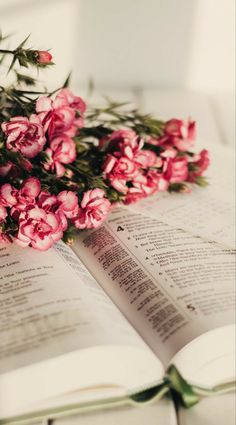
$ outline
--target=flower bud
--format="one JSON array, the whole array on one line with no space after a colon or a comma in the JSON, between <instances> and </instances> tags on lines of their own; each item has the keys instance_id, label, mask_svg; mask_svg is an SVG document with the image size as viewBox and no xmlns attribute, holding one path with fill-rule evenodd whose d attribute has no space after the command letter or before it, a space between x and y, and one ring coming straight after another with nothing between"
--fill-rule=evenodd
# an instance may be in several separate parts
<instances>
[{"instance_id":1,"label":"flower bud","mask_svg":"<svg viewBox=\"0 0 236 425\"><path fill-rule=\"evenodd\" d=\"M37 62L43 65L49 64L52 60L52 55L47 51L37 51Z\"/></svg>"}]
</instances>

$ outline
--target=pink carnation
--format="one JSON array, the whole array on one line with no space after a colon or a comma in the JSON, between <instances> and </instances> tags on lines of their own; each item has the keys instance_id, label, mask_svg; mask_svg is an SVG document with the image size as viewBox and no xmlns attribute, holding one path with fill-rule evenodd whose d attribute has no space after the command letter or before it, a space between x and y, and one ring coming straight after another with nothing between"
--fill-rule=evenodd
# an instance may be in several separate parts
<instances>
[{"instance_id":1,"label":"pink carnation","mask_svg":"<svg viewBox=\"0 0 236 425\"><path fill-rule=\"evenodd\" d=\"M16 194L16 200L17 200L13 207L11 211L11 215L16 214L17 212L18 216L20 212L25 210L30 206L34 206L36 203L36 199L40 193L41 187L40 180L35 177L31 177L24 181L24 182L21 188Z\"/></svg>"},{"instance_id":2,"label":"pink carnation","mask_svg":"<svg viewBox=\"0 0 236 425\"><path fill-rule=\"evenodd\" d=\"M44 168L47 170L51 170L52 172L56 172L57 176L60 177L64 175L66 170L63 164L68 164L72 162L76 159L76 149L74 141L66 135L61 136L56 138L51 141L50 147L45 150L46 155L47 153L48 159L44 164Z\"/></svg>"},{"instance_id":3,"label":"pink carnation","mask_svg":"<svg viewBox=\"0 0 236 425\"><path fill-rule=\"evenodd\" d=\"M139 164L140 166L141 167L145 169L145 168L157 166L159 161L158 160L156 155L153 151L149 150L141 149L135 156L135 162Z\"/></svg>"},{"instance_id":4,"label":"pink carnation","mask_svg":"<svg viewBox=\"0 0 236 425\"><path fill-rule=\"evenodd\" d=\"M153 158L156 157L154 153L148 150L146 156L142 155L142 149L144 142L142 139L140 141L137 134L132 130L116 130L109 136L110 144L114 151L114 155L117 157L125 157L131 160L137 162L141 166L143 162L148 160L149 157L149 161L153 162ZM144 161L144 156L146 157ZM152 155L152 160L151 158Z\"/></svg>"},{"instance_id":5,"label":"pink carnation","mask_svg":"<svg viewBox=\"0 0 236 425\"><path fill-rule=\"evenodd\" d=\"M30 118L20 116L11 118L10 121L2 123L2 128L3 132L7 135L6 145L7 149L12 150L16 152L20 152L24 156L28 158L34 158L42 150L46 140L41 122L37 115L30 115Z\"/></svg>"},{"instance_id":6,"label":"pink carnation","mask_svg":"<svg viewBox=\"0 0 236 425\"><path fill-rule=\"evenodd\" d=\"M122 129L118 130L115 130L109 137L109 141L112 142L112 146L122 148L122 146L129 146L132 150L136 148L138 145L138 137L136 133L132 130Z\"/></svg>"},{"instance_id":7,"label":"pink carnation","mask_svg":"<svg viewBox=\"0 0 236 425\"><path fill-rule=\"evenodd\" d=\"M0 223L5 220L5 219L7 216L7 212L6 208L2 205L0 203Z\"/></svg>"},{"instance_id":8,"label":"pink carnation","mask_svg":"<svg viewBox=\"0 0 236 425\"><path fill-rule=\"evenodd\" d=\"M11 184L7 183L0 187L0 202L2 206L7 207L13 207L17 202L17 196L18 192Z\"/></svg>"},{"instance_id":9,"label":"pink carnation","mask_svg":"<svg viewBox=\"0 0 236 425\"><path fill-rule=\"evenodd\" d=\"M172 119L167 121L165 125L164 134L165 132L164 140L168 142L168 141L175 146L178 150L183 151L187 151L193 147L196 135L196 125L194 121L189 120L186 122L182 120L176 119Z\"/></svg>"},{"instance_id":10,"label":"pink carnation","mask_svg":"<svg viewBox=\"0 0 236 425\"><path fill-rule=\"evenodd\" d=\"M129 188L126 194L125 201L123 201L127 204L133 203L138 201L141 199L153 194L158 190L159 176L159 175L156 170L149 170L148 172L144 173L140 173L133 179L132 184L133 186Z\"/></svg>"},{"instance_id":11,"label":"pink carnation","mask_svg":"<svg viewBox=\"0 0 236 425\"><path fill-rule=\"evenodd\" d=\"M45 96L41 97L37 100L36 106L36 110L44 127L45 131L47 131L50 139L54 138L62 134L71 137L75 136L77 129L83 127L83 115L85 111L86 106L82 99L73 95L68 89L62 89L58 94L54 100L50 99L51 98ZM77 116L77 112L79 112L79 116Z\"/></svg>"},{"instance_id":12,"label":"pink carnation","mask_svg":"<svg viewBox=\"0 0 236 425\"><path fill-rule=\"evenodd\" d=\"M78 198L76 194L74 192L70 191L61 191L57 196L57 200L59 203L59 210L62 211L65 216L70 219L76 216L78 212Z\"/></svg>"},{"instance_id":13,"label":"pink carnation","mask_svg":"<svg viewBox=\"0 0 236 425\"><path fill-rule=\"evenodd\" d=\"M210 151L203 149L200 153L196 155L192 158L192 162L189 164L193 164L195 166L195 170L189 172L188 179L189 182L193 182L197 179L195 178L201 176L208 167L210 163L209 152Z\"/></svg>"},{"instance_id":14,"label":"pink carnation","mask_svg":"<svg viewBox=\"0 0 236 425\"><path fill-rule=\"evenodd\" d=\"M110 182L113 187L118 191L125 194L129 193L127 182L133 181L139 174L139 170L142 169L146 170L151 167L160 167L162 164L162 160L151 150L142 149L144 143L142 139L140 141L137 134L132 130L116 130L109 137L109 142L108 149L113 152L108 154L103 165L105 176Z\"/></svg>"},{"instance_id":15,"label":"pink carnation","mask_svg":"<svg viewBox=\"0 0 236 425\"><path fill-rule=\"evenodd\" d=\"M42 209L36 206L37 207L30 207L21 213L19 217L19 229L15 240L20 246L25 247L30 246L38 250L43 251L48 249L63 236L63 232L61 223L60 218L51 212L47 213Z\"/></svg>"},{"instance_id":16,"label":"pink carnation","mask_svg":"<svg viewBox=\"0 0 236 425\"><path fill-rule=\"evenodd\" d=\"M178 157L174 158L168 158L165 162L163 168L163 176L165 180L166 180L170 183L179 183L184 181L187 180L188 172L188 158L186 157Z\"/></svg>"},{"instance_id":17,"label":"pink carnation","mask_svg":"<svg viewBox=\"0 0 236 425\"><path fill-rule=\"evenodd\" d=\"M138 167L136 163L132 160L124 156L117 158L115 156L108 154L103 166L104 171L106 176L110 181L112 186L117 190L122 193L126 193L127 189L126 182L134 178L138 171Z\"/></svg>"},{"instance_id":18,"label":"pink carnation","mask_svg":"<svg viewBox=\"0 0 236 425\"><path fill-rule=\"evenodd\" d=\"M111 205L110 201L105 198L105 192L101 189L94 189L88 191L84 193L80 208L79 209L78 214L73 220L75 227L79 229L97 228L106 218L110 209Z\"/></svg>"},{"instance_id":19,"label":"pink carnation","mask_svg":"<svg viewBox=\"0 0 236 425\"><path fill-rule=\"evenodd\" d=\"M0 177L4 177L8 175L11 170L13 166L14 165L10 162L9 162L5 165L0 166Z\"/></svg>"},{"instance_id":20,"label":"pink carnation","mask_svg":"<svg viewBox=\"0 0 236 425\"><path fill-rule=\"evenodd\" d=\"M81 97L76 96L67 88L63 88L65 89L61 89L57 96L55 100L55 103L56 107L60 107L60 105L68 105L73 109L79 112L80 112L80 116L84 114L86 110L86 104Z\"/></svg>"},{"instance_id":21,"label":"pink carnation","mask_svg":"<svg viewBox=\"0 0 236 425\"><path fill-rule=\"evenodd\" d=\"M63 232L66 229L68 224L67 221L68 218L74 218L78 213L78 200L77 196L74 192L70 191L63 191L56 195L52 195L46 192L41 192L38 202L38 206L43 209L47 212L52 212L60 218Z\"/></svg>"},{"instance_id":22,"label":"pink carnation","mask_svg":"<svg viewBox=\"0 0 236 425\"><path fill-rule=\"evenodd\" d=\"M10 237L5 233L1 231L1 228L0 231L0 244L5 243L10 243L11 241Z\"/></svg>"}]
</instances>

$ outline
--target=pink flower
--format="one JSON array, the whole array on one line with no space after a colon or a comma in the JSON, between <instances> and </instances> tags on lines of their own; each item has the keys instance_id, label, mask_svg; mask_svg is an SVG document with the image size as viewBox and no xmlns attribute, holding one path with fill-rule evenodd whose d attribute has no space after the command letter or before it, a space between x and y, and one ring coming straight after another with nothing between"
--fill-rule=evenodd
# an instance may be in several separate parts
<instances>
[{"instance_id":1,"label":"pink flower","mask_svg":"<svg viewBox=\"0 0 236 425\"><path fill-rule=\"evenodd\" d=\"M130 160L136 161L140 166L144 159L141 154L141 150L144 144L144 141L139 139L138 135L132 130L117 130L111 134L110 139L112 146L119 149L118 151L115 150L114 154L116 157L120 157L124 156ZM146 162L147 160L148 153L146 156ZM153 152L153 156L155 155ZM150 154L149 157L150 159Z\"/></svg>"},{"instance_id":2,"label":"pink flower","mask_svg":"<svg viewBox=\"0 0 236 425\"><path fill-rule=\"evenodd\" d=\"M188 181L190 182L194 182L196 178L196 177L201 176L208 167L210 163L209 152L210 151L203 149L198 155L194 155L193 159L192 157L192 162L190 162L190 168L193 163L194 168L193 171L190 171L188 177Z\"/></svg>"},{"instance_id":3,"label":"pink flower","mask_svg":"<svg viewBox=\"0 0 236 425\"><path fill-rule=\"evenodd\" d=\"M60 177L64 175L66 170L62 164L68 164L72 162L76 159L76 149L74 141L66 135L61 136L56 138L52 140L50 144L50 148L47 148L45 151L48 157L48 161L44 163L44 168L47 170L51 170L52 172L56 172L57 176Z\"/></svg>"},{"instance_id":4,"label":"pink flower","mask_svg":"<svg viewBox=\"0 0 236 425\"><path fill-rule=\"evenodd\" d=\"M63 236L62 226L59 218L54 214L50 212L48 213L42 209L37 207L30 207L26 210L21 213L19 217L19 229L15 240L20 246L25 247L30 246L38 250L43 251L48 249Z\"/></svg>"},{"instance_id":5,"label":"pink flower","mask_svg":"<svg viewBox=\"0 0 236 425\"><path fill-rule=\"evenodd\" d=\"M126 205L138 202L139 201L145 197L144 194L143 190L141 188L133 187L129 187L127 191L124 202Z\"/></svg>"},{"instance_id":6,"label":"pink flower","mask_svg":"<svg viewBox=\"0 0 236 425\"><path fill-rule=\"evenodd\" d=\"M74 192L70 191L61 191L57 196L57 200L59 203L59 210L62 211L67 218L72 218L76 216L78 212L78 198L76 194Z\"/></svg>"},{"instance_id":7,"label":"pink flower","mask_svg":"<svg viewBox=\"0 0 236 425\"><path fill-rule=\"evenodd\" d=\"M52 60L52 55L47 51L38 51L36 52L37 58L37 62L40 64L44 65L49 64Z\"/></svg>"},{"instance_id":8,"label":"pink flower","mask_svg":"<svg viewBox=\"0 0 236 425\"><path fill-rule=\"evenodd\" d=\"M79 209L78 214L73 220L75 227L79 229L92 228L97 228L106 218L110 209L111 205L110 201L104 197L106 193L101 189L94 189L88 191L84 193L80 208Z\"/></svg>"},{"instance_id":9,"label":"pink flower","mask_svg":"<svg viewBox=\"0 0 236 425\"><path fill-rule=\"evenodd\" d=\"M184 181L187 180L188 172L188 158L186 157L177 157L175 158L168 158L165 162L163 168L163 175L164 179L171 183L179 183Z\"/></svg>"},{"instance_id":10,"label":"pink flower","mask_svg":"<svg viewBox=\"0 0 236 425\"><path fill-rule=\"evenodd\" d=\"M149 150L141 149L135 156L135 162L139 164L142 168L145 168L157 166L158 163L156 154L153 151Z\"/></svg>"},{"instance_id":11,"label":"pink flower","mask_svg":"<svg viewBox=\"0 0 236 425\"><path fill-rule=\"evenodd\" d=\"M44 127L45 131L48 131L49 138L51 139L63 134L71 137L75 136L77 129L83 127L83 115L85 111L86 106L82 99L73 95L68 89L62 89L58 94L54 100L44 96L38 99L36 105L36 110ZM77 115L79 111L79 117Z\"/></svg>"},{"instance_id":12,"label":"pink flower","mask_svg":"<svg viewBox=\"0 0 236 425\"><path fill-rule=\"evenodd\" d=\"M78 198L76 194L72 191L63 191L56 195L52 195L46 192L41 192L39 197L38 204L39 207L44 209L47 212L52 212L56 214L59 214L65 224L65 220L62 216L63 214L65 218L72 218L76 216L78 212ZM67 226L67 219L66 221L66 228Z\"/></svg>"},{"instance_id":13,"label":"pink flower","mask_svg":"<svg viewBox=\"0 0 236 425\"><path fill-rule=\"evenodd\" d=\"M125 183L130 180L134 178L138 171L138 167L136 163L128 158L124 156L117 158L115 156L108 154L103 166L106 178L110 180L112 186L117 190L123 193L125 193L127 189Z\"/></svg>"},{"instance_id":14,"label":"pink flower","mask_svg":"<svg viewBox=\"0 0 236 425\"><path fill-rule=\"evenodd\" d=\"M177 155L177 150L174 148L169 146L165 146L165 150L160 154L162 158L175 158Z\"/></svg>"},{"instance_id":15,"label":"pink flower","mask_svg":"<svg viewBox=\"0 0 236 425\"><path fill-rule=\"evenodd\" d=\"M85 113L86 109L86 104L81 97L76 96L67 88L63 88L65 89L61 89L56 98L54 105L56 105L56 107L60 107L60 105L68 105L72 108L77 111L82 115Z\"/></svg>"},{"instance_id":16,"label":"pink flower","mask_svg":"<svg viewBox=\"0 0 236 425\"><path fill-rule=\"evenodd\" d=\"M6 208L2 205L0 203L0 223L5 220L5 219L7 216L7 212Z\"/></svg>"},{"instance_id":17,"label":"pink flower","mask_svg":"<svg viewBox=\"0 0 236 425\"><path fill-rule=\"evenodd\" d=\"M11 241L10 237L6 234L1 231L1 228L0 231L0 244L3 243L10 243Z\"/></svg>"},{"instance_id":18,"label":"pink flower","mask_svg":"<svg viewBox=\"0 0 236 425\"><path fill-rule=\"evenodd\" d=\"M189 120L186 122L182 120L176 119L172 119L166 122L164 132L167 139L168 140L173 143L176 148L181 151L187 151L193 147L196 135L196 125L194 121Z\"/></svg>"},{"instance_id":19,"label":"pink flower","mask_svg":"<svg viewBox=\"0 0 236 425\"><path fill-rule=\"evenodd\" d=\"M13 206L17 203L17 196L18 192L11 184L7 183L0 187L0 202L2 206L11 208Z\"/></svg>"},{"instance_id":20,"label":"pink flower","mask_svg":"<svg viewBox=\"0 0 236 425\"><path fill-rule=\"evenodd\" d=\"M8 174L11 170L13 166L14 165L10 162L9 162L5 165L0 166L0 177L4 177L8 175Z\"/></svg>"},{"instance_id":21,"label":"pink flower","mask_svg":"<svg viewBox=\"0 0 236 425\"><path fill-rule=\"evenodd\" d=\"M144 173L140 173L133 179L132 184L134 186L129 188L126 194L125 201L123 201L127 204L128 204L136 202L141 199L153 194L158 190L159 176L159 175L156 170L149 170L148 172Z\"/></svg>"},{"instance_id":22,"label":"pink flower","mask_svg":"<svg viewBox=\"0 0 236 425\"><path fill-rule=\"evenodd\" d=\"M20 212L25 210L26 209L30 206L34 206L36 203L36 199L40 193L41 187L40 180L35 177L31 177L24 181L24 182L21 187L21 188L16 194L16 199L17 201L14 205L11 211L11 215L15 215L16 212L19 215Z\"/></svg>"},{"instance_id":23,"label":"pink flower","mask_svg":"<svg viewBox=\"0 0 236 425\"><path fill-rule=\"evenodd\" d=\"M33 167L32 163L28 160L29 159L23 158L21 157L19 160L20 167L24 169L25 171L30 172L32 171Z\"/></svg>"},{"instance_id":24,"label":"pink flower","mask_svg":"<svg viewBox=\"0 0 236 425\"><path fill-rule=\"evenodd\" d=\"M46 140L41 122L37 115L31 115L30 118L20 116L11 118L9 122L4 122L1 127L3 131L7 136L6 147L10 150L17 152L19 152L24 156L28 158L33 158L42 150Z\"/></svg>"},{"instance_id":25,"label":"pink flower","mask_svg":"<svg viewBox=\"0 0 236 425\"><path fill-rule=\"evenodd\" d=\"M147 136L146 138L146 142L149 144L156 146L157 146L161 143L159 143L159 139L156 137L151 136Z\"/></svg>"},{"instance_id":26,"label":"pink flower","mask_svg":"<svg viewBox=\"0 0 236 425\"><path fill-rule=\"evenodd\" d=\"M201 151L196 162L195 163L199 168L199 175L203 175L202 174L208 167L210 163L209 151L205 149Z\"/></svg>"},{"instance_id":27,"label":"pink flower","mask_svg":"<svg viewBox=\"0 0 236 425\"><path fill-rule=\"evenodd\" d=\"M132 130L122 129L114 131L109 137L109 139L112 143L113 141L112 146L116 146L115 147L119 145L119 146L121 149L123 145L125 146L129 146L132 150L136 148L138 145L138 137L136 133Z\"/></svg>"},{"instance_id":28,"label":"pink flower","mask_svg":"<svg viewBox=\"0 0 236 425\"><path fill-rule=\"evenodd\" d=\"M56 195L52 195L46 192L41 192L39 196L38 202L38 206L47 212L53 212L60 219L63 231L65 231L68 226L67 219L75 218L78 213L78 197L74 192L70 191L63 191Z\"/></svg>"},{"instance_id":29,"label":"pink flower","mask_svg":"<svg viewBox=\"0 0 236 425\"><path fill-rule=\"evenodd\" d=\"M10 214L13 218L17 220L21 212L25 210L30 206L34 206L36 203L36 199L40 192L41 187L40 182L37 178L31 177L24 181L21 188L18 190L8 183L4 184L0 189L0 204L5 207L11 208Z\"/></svg>"}]
</instances>

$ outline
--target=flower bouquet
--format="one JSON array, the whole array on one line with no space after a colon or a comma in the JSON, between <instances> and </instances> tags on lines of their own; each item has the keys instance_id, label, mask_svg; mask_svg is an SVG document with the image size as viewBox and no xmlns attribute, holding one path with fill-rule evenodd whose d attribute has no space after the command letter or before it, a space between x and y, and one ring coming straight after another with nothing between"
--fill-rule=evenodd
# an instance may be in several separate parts
<instances>
[{"instance_id":1,"label":"flower bouquet","mask_svg":"<svg viewBox=\"0 0 236 425\"><path fill-rule=\"evenodd\" d=\"M42 251L49 249L53 244L62 238L66 243L72 243L74 236L78 230L96 228L105 220L111 207L121 203L128 204L136 202L157 192L189 192L191 184L205 186L206 181L203 175L209 164L208 150L203 150L197 154L192 151L195 138L195 122L191 120L185 121L174 119L165 122L140 113L136 110L123 109L124 104L111 102L101 109L88 107L83 99L73 94L68 88L69 77L61 88L53 92L37 90L37 80L27 73L22 73L21 68L30 68L43 69L52 65L52 55L47 51L40 51L26 48L27 38L14 50L0 49L0 67L5 66L5 62L10 56L11 60L8 71L14 76L14 82L8 87L0 86L0 243L13 241L23 247L29 246Z\"/></svg>"}]
</instances>

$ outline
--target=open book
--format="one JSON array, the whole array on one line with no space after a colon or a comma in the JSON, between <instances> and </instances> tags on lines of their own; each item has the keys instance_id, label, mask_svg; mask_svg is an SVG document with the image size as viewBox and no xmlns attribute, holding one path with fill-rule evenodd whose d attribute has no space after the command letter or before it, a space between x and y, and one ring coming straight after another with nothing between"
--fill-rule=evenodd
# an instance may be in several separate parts
<instances>
[{"instance_id":1,"label":"open book","mask_svg":"<svg viewBox=\"0 0 236 425\"><path fill-rule=\"evenodd\" d=\"M131 208L121 207L113 210L108 219L100 228L80 233L73 248L61 242L44 254L12 245L0 245L0 424L15 421L32 416L39 417L47 414L56 416L63 410L73 410L77 405L85 408L103 402L118 404L129 399L135 399L135 394L157 387L160 396L165 392L166 372L172 364L196 392L202 395L231 388L235 377L234 363L235 349L234 314L234 256L231 235L233 228L231 223L232 205L224 192L216 191L214 183L205 192L196 191L184 202L181 194L179 199L172 196L170 205L166 199L147 201ZM175 224L172 219L171 208L176 215Z\"/></svg>"}]
</instances>

